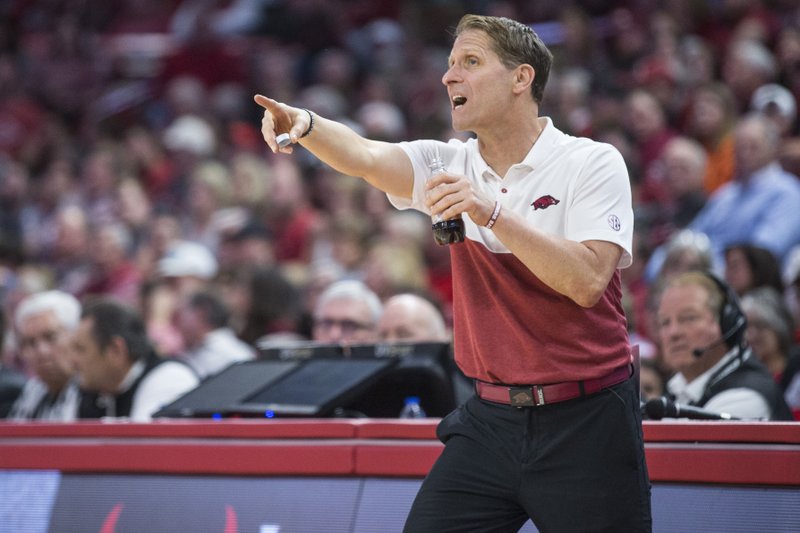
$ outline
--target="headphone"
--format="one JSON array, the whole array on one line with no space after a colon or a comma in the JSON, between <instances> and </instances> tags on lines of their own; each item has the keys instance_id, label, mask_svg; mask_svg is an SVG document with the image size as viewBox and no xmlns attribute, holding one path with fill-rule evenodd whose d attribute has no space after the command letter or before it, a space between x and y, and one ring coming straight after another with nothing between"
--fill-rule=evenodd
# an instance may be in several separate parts
<instances>
[{"instance_id":1,"label":"headphone","mask_svg":"<svg viewBox=\"0 0 800 533\"><path fill-rule=\"evenodd\" d=\"M744 340L744 335L747 324L747 320L745 315L741 308L738 296L731 286L716 275L709 271L702 271L706 276L713 281L720 291L723 297L723 302L720 310L719 319L720 329L722 337L720 342L724 341L726 345L730 348L741 345Z\"/></svg>"}]
</instances>

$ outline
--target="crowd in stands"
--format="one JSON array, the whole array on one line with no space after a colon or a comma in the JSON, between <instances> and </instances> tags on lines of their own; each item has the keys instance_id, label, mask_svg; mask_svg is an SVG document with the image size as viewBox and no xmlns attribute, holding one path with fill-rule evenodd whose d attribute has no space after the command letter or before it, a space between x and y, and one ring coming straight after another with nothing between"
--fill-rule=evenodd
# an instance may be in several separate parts
<instances>
[{"instance_id":1,"label":"crowd in stands","mask_svg":"<svg viewBox=\"0 0 800 533\"><path fill-rule=\"evenodd\" d=\"M173 370L184 390L195 382L186 367L202 379L235 362L258 357L258 347L309 339L331 342L392 340L402 328L381 312L401 313L410 300L391 300L399 294L424 295L434 310L417 301L407 321L431 313L437 339L450 324L452 293L448 249L434 244L426 215L392 209L385 196L358 179L339 174L297 146L292 156L270 153L260 136L260 109L251 98L257 92L341 121L367 136L388 141L466 136L450 128L450 105L441 82L451 44L446 31L468 12L505 16L531 24L554 53L555 62L541 112L565 132L611 143L624 155L631 179L635 211L634 265L622 272L631 340L639 345L653 390L663 392L670 373L661 356L656 314L662 289L671 277L692 269L712 270L727 280L742 299L749 321L746 338L784 391L790 407L800 414L800 153L800 7L793 0L607 0L603 1L443 0L437 2L350 0L133 0L101 2L11 0L0 9L0 302L5 320L1 372L17 371L36 377L23 408L52 412L63 407L79 417L75 386L89 383L100 397L114 393L91 381L85 360L66 372L63 353L37 363L36 352L78 350L50 345L63 342L61 330L77 330L89 319L83 345L106 342L92 328L107 311L125 322L140 318L148 345L112 372L156 368L150 353L183 363ZM44 308L19 303L39 293L48 294L60 311L35 323ZM372 295L361 308L341 303L364 289Z\"/></svg>"}]
</instances>

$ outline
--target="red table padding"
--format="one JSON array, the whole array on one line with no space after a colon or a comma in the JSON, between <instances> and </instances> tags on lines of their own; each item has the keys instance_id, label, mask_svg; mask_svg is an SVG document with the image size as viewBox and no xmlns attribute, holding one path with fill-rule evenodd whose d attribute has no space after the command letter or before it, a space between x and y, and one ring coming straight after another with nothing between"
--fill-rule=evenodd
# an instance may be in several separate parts
<instances>
[{"instance_id":1,"label":"red table padding","mask_svg":"<svg viewBox=\"0 0 800 533\"><path fill-rule=\"evenodd\" d=\"M418 420L285 420L159 421L148 424L85 422L69 424L15 423L0 422L0 469L50 469L68 472L106 472L238 475L362 476L423 477L441 452L442 446L435 438L436 419ZM726 484L800 486L800 423L677 422L645 422L644 429L648 467L652 481Z\"/></svg>"}]
</instances>

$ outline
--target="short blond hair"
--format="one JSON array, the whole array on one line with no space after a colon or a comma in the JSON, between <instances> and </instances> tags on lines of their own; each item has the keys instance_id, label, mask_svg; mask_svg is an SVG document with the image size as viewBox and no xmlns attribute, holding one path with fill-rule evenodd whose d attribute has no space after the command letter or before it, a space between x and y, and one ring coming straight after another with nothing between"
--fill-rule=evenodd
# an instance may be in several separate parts
<instances>
[{"instance_id":1,"label":"short blond hair","mask_svg":"<svg viewBox=\"0 0 800 533\"><path fill-rule=\"evenodd\" d=\"M503 17L498 17L467 14L461 18L455 31L456 38L465 31L474 30L481 31L487 34L493 44L493 50L507 68L513 69L522 64L527 64L534 68L535 75L531 88L533 98L537 103L541 103L544 95L544 89L547 83L553 60L553 55L538 35L528 26L519 22Z\"/></svg>"}]
</instances>

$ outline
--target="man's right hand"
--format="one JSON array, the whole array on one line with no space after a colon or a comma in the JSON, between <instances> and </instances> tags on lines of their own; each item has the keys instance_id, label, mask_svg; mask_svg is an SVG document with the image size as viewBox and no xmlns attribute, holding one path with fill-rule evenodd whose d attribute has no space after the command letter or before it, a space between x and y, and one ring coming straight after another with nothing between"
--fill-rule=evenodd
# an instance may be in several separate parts
<instances>
[{"instance_id":1,"label":"man's right hand","mask_svg":"<svg viewBox=\"0 0 800 533\"><path fill-rule=\"evenodd\" d=\"M362 178L379 189L392 195L404 198L411 198L413 190L413 170L410 160L401 147L392 143L366 139L344 124L313 114L313 133L302 139L302 146L323 162L343 174ZM310 111L286 105L261 95L254 95L254 101L264 109L261 131L264 141L274 153L292 153L294 146L312 126ZM281 149L276 138L287 132L291 143Z\"/></svg>"},{"instance_id":2,"label":"man's right hand","mask_svg":"<svg viewBox=\"0 0 800 533\"><path fill-rule=\"evenodd\" d=\"M261 95L255 95L254 99L257 104L264 108L261 131L264 140L273 152L292 153L293 149L292 144L297 143L302 135L310 126L310 118L309 113L302 109L292 107ZM286 133L290 135L291 144L281 148L276 141L276 136L282 133Z\"/></svg>"}]
</instances>

